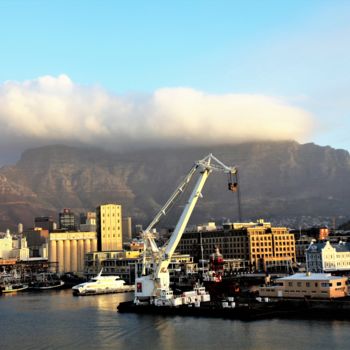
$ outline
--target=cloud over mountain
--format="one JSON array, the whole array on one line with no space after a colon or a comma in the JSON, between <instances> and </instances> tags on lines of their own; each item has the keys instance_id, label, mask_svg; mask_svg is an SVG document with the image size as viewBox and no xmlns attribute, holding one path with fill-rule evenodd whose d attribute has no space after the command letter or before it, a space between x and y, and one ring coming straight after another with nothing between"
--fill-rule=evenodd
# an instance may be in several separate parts
<instances>
[{"instance_id":1,"label":"cloud over mountain","mask_svg":"<svg viewBox=\"0 0 350 350\"><path fill-rule=\"evenodd\" d=\"M144 145L211 144L233 143L257 140L277 140L294 139L302 142L310 133L314 122L312 116L302 109L291 105L279 98L255 94L227 94L215 95L189 88L161 88L148 95L119 95L109 92L98 86L83 86L75 83L66 75L55 76L44 76L37 79L23 82L8 81L0 85L0 125L3 140L10 143L19 141L30 144L37 142L77 142L95 145L103 143L110 146Z\"/></svg>"}]
</instances>

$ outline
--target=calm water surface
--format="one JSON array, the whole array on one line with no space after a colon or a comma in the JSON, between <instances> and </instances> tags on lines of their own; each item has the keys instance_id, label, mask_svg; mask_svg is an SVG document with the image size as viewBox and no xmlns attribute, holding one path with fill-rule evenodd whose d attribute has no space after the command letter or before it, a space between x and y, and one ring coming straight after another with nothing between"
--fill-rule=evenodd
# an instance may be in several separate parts
<instances>
[{"instance_id":1,"label":"calm water surface","mask_svg":"<svg viewBox=\"0 0 350 350\"><path fill-rule=\"evenodd\" d=\"M0 296L0 350L9 349L126 349L251 349L273 350L282 349L350 349L350 321L301 321L273 320L246 322L217 319L146 316L141 316L130 314L118 314L116 308L118 303L131 298L132 294L121 294L81 297L73 297L69 289L64 291L41 293L26 293Z\"/></svg>"}]
</instances>

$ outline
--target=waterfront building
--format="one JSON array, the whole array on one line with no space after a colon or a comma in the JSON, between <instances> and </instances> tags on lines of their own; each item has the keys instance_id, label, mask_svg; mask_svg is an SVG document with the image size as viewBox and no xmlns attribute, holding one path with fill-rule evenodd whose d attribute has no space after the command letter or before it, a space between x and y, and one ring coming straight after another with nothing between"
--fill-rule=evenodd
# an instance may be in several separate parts
<instances>
[{"instance_id":1,"label":"waterfront building","mask_svg":"<svg viewBox=\"0 0 350 350\"><path fill-rule=\"evenodd\" d=\"M114 251L122 249L122 210L121 205L113 204L105 204L100 206L96 208L97 227L98 251Z\"/></svg>"},{"instance_id":2,"label":"waterfront building","mask_svg":"<svg viewBox=\"0 0 350 350\"><path fill-rule=\"evenodd\" d=\"M263 271L268 271L281 269L286 270L296 262L295 247L295 239L293 234L289 233L287 228L283 227L271 227L270 223L260 220L253 225L253 223L234 223L224 224L221 230L193 232L185 232L182 237L177 248L177 252L184 254L189 254L194 257L196 261L203 259L208 260L211 254L218 248L225 259L232 259L239 261L239 265L248 267L250 270Z\"/></svg>"},{"instance_id":3,"label":"waterfront building","mask_svg":"<svg viewBox=\"0 0 350 350\"><path fill-rule=\"evenodd\" d=\"M103 267L103 275L117 275L119 276L130 284L134 283L136 273L140 273L142 270L142 261L140 251L130 251L121 250L117 251L112 251L92 252L85 254L85 262L84 273L88 278L97 275ZM194 273L197 269L197 264L193 262L193 258L191 256L183 254L174 254L168 268L170 275L173 276L181 271L186 275L187 274Z\"/></svg>"},{"instance_id":4,"label":"waterfront building","mask_svg":"<svg viewBox=\"0 0 350 350\"><path fill-rule=\"evenodd\" d=\"M61 212L59 214L59 225L60 229L72 231L76 231L78 229L78 225L76 216L70 209L66 208Z\"/></svg>"},{"instance_id":5,"label":"waterfront building","mask_svg":"<svg viewBox=\"0 0 350 350\"><path fill-rule=\"evenodd\" d=\"M286 269L296 262L295 243L295 238L293 234L289 233L287 228L283 227L266 227L257 225L259 226L249 227L247 230L248 235L249 257L251 265L257 270L265 271L269 271L277 269L280 267L285 267Z\"/></svg>"},{"instance_id":6,"label":"waterfront building","mask_svg":"<svg viewBox=\"0 0 350 350\"><path fill-rule=\"evenodd\" d=\"M52 265L58 262L58 273L71 272L82 274L84 271L84 264L85 254L90 252L97 251L97 237L96 232L78 232L75 231L71 232L54 232L49 234L49 253L48 255L49 261Z\"/></svg>"},{"instance_id":7,"label":"waterfront building","mask_svg":"<svg viewBox=\"0 0 350 350\"><path fill-rule=\"evenodd\" d=\"M258 287L259 296L263 297L294 298L318 298L325 299L338 298L347 296L347 285L348 277L334 276L330 274L306 272L308 273L299 273L289 276L277 279L276 281L276 285L272 286Z\"/></svg>"},{"instance_id":8,"label":"waterfront building","mask_svg":"<svg viewBox=\"0 0 350 350\"><path fill-rule=\"evenodd\" d=\"M194 257L196 261L203 259L208 260L211 254L218 248L225 258L230 259L242 259L249 262L248 238L246 230L242 229L243 230L221 230L197 232L185 232L180 241L176 250L179 254L188 254Z\"/></svg>"},{"instance_id":9,"label":"waterfront building","mask_svg":"<svg viewBox=\"0 0 350 350\"><path fill-rule=\"evenodd\" d=\"M306 262L307 270L313 272L329 272L350 271L350 242L331 243L328 241L325 242L311 243L306 252Z\"/></svg>"}]
</instances>

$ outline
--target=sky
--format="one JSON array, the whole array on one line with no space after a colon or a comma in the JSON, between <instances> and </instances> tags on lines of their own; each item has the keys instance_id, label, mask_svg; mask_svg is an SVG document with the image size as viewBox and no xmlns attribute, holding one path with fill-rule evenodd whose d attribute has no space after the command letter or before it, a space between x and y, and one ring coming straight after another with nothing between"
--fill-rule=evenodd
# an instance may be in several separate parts
<instances>
[{"instance_id":1,"label":"sky","mask_svg":"<svg viewBox=\"0 0 350 350\"><path fill-rule=\"evenodd\" d=\"M114 149L125 149L151 146L231 143L259 140L296 140L302 143L310 142L350 150L348 132L350 128L350 69L350 1L332 0L255 0L188 0L166 1L148 0L82 1L0 0L0 164L14 160L25 148L57 143L94 145Z\"/></svg>"}]
</instances>

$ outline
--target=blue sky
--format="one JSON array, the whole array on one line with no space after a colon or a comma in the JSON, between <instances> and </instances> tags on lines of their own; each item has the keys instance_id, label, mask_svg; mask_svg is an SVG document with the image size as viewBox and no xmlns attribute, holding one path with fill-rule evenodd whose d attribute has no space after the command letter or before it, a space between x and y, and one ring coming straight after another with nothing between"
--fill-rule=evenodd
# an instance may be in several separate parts
<instances>
[{"instance_id":1,"label":"blue sky","mask_svg":"<svg viewBox=\"0 0 350 350\"><path fill-rule=\"evenodd\" d=\"M157 90L167 88L188 88L211 95L241 94L258 95L281 99L286 104L301 109L313 117L313 129L301 140L350 150L349 126L350 50L350 1L295 0L273 1L204 1L145 1L32 1L0 0L0 40L1 50L0 83L32 81L44 76L57 77L64 74L76 85L87 87L98 87L111 95L124 96L152 95ZM15 118L10 114L4 113L3 118Z\"/></svg>"}]
</instances>

